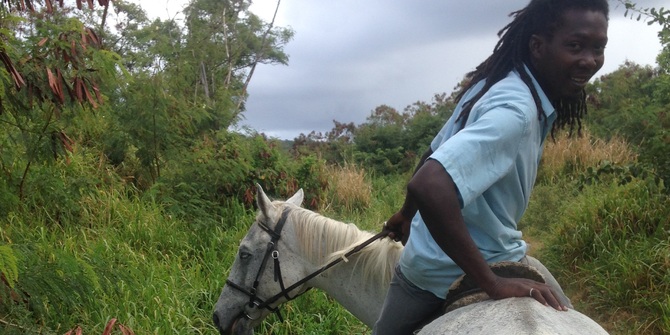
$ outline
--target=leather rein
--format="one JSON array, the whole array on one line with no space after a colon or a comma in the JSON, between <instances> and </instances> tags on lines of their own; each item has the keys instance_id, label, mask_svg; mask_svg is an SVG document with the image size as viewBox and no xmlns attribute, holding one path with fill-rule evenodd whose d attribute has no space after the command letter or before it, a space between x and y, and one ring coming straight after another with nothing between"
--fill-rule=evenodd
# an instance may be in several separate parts
<instances>
[{"instance_id":1,"label":"leather rein","mask_svg":"<svg viewBox=\"0 0 670 335\"><path fill-rule=\"evenodd\" d=\"M257 222L260 227L271 236L271 240L267 246L266 252L252 287L249 290L227 279L226 284L235 289L245 294L249 297L248 307L259 309L266 309L277 314L280 321L284 322L278 306L273 308L269 306L284 296L289 301L308 291L306 290L292 297L288 293L308 281L319 275L348 257L360 251L371 243L388 235L389 231L385 229L358 245L343 256L336 259L288 287L285 287L280 267L279 254L277 247L278 242L281 237L281 232L286 222L289 210L285 209L282 213L281 217L273 230L261 222ZM259 285L260 278L270 257L274 263L274 281L279 283L281 291L273 296L264 300L257 296L257 289ZM244 309L237 318L243 317L249 320L255 320Z\"/></svg>"}]
</instances>

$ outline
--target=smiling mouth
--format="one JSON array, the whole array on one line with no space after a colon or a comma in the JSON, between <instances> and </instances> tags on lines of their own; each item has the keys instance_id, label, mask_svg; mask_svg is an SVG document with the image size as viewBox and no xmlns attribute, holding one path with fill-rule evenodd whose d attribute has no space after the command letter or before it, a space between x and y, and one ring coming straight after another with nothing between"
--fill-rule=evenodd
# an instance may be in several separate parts
<instances>
[{"instance_id":1,"label":"smiling mouth","mask_svg":"<svg viewBox=\"0 0 670 335\"><path fill-rule=\"evenodd\" d=\"M586 77L571 77L570 79L576 84L579 86L585 86L588 82L590 78Z\"/></svg>"}]
</instances>

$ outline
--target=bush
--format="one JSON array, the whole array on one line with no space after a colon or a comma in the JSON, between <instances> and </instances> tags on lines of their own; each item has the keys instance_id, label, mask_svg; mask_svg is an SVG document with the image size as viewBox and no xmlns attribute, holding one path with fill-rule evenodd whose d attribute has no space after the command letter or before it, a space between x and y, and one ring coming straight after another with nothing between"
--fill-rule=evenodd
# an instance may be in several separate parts
<instances>
[{"instance_id":1,"label":"bush","mask_svg":"<svg viewBox=\"0 0 670 335\"><path fill-rule=\"evenodd\" d=\"M556 270L566 283L576 285L586 292L582 295L589 299L583 303L605 314L624 310L635 316L640 327L645 328L647 333L664 334L670 332L670 307L667 303L670 297L670 198L664 193L662 183L658 184L652 179L634 179L623 185L616 182L595 184L584 188L583 193L579 194L562 208L564 215L560 217L546 244L542 254L549 268Z\"/></svg>"},{"instance_id":2,"label":"bush","mask_svg":"<svg viewBox=\"0 0 670 335\"><path fill-rule=\"evenodd\" d=\"M215 218L222 214L220 208L232 201L241 200L251 208L255 203L255 184L259 183L270 197L287 198L292 195L300 188L305 189L307 207L316 208L320 203L326 184L322 161L312 156L306 156L294 159L285 151L280 148L279 142L267 139L262 135L248 136L222 131L202 137L190 151L184 153L170 165L165 168L162 176L150 192L159 202L165 203L171 213L180 217L199 218Z\"/></svg>"},{"instance_id":3,"label":"bush","mask_svg":"<svg viewBox=\"0 0 670 335\"><path fill-rule=\"evenodd\" d=\"M370 206L372 189L368 182L366 181L364 169L358 167L352 164L346 163L342 166L334 166L328 167L326 173L329 177L327 194L328 198L328 207L336 208L340 211L352 212L365 210Z\"/></svg>"}]
</instances>

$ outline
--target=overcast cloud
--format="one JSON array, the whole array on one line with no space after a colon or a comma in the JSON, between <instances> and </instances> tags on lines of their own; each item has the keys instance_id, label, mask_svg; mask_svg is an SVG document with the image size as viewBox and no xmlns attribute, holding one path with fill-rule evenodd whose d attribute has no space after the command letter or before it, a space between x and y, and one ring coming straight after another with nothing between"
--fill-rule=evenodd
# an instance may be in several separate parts
<instances>
[{"instance_id":1,"label":"overcast cloud","mask_svg":"<svg viewBox=\"0 0 670 335\"><path fill-rule=\"evenodd\" d=\"M497 32L510 21L508 14L525 6L528 0L480 0L458 1L432 0L282 0L275 26L292 27L296 37L285 46L285 51L290 57L288 66L259 65L249 86L249 96L242 124L274 137L293 139L301 133L307 134L313 130L323 132L333 129L332 120L361 124L375 107L385 104L400 110L417 101L429 102L436 93L450 93L463 76L490 55L498 39ZM622 17L624 10L615 1L611 1L609 36L605 65L597 76L613 71L627 59L643 65L655 65L655 58L660 50L657 34L659 25L652 26ZM271 19L277 0L255 0L251 10L267 21ZM659 7L668 0L639 0L642 6ZM172 9L181 0L169 0Z\"/></svg>"}]
</instances>

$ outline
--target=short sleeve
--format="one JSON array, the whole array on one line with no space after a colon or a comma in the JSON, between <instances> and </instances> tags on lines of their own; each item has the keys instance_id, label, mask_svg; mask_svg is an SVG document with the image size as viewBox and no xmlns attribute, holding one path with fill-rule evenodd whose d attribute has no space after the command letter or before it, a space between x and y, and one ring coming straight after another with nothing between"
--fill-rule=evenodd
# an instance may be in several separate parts
<instances>
[{"instance_id":1,"label":"short sleeve","mask_svg":"<svg viewBox=\"0 0 670 335\"><path fill-rule=\"evenodd\" d=\"M458 189L462 207L466 206L509 172L513 167L522 141L527 140L529 129L529 116L523 111L528 109L511 104L503 104L488 108L480 106L475 120L439 146L433 153L430 158L440 162L453 180Z\"/></svg>"}]
</instances>

